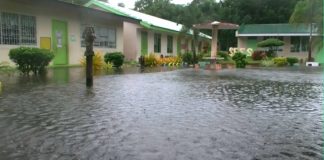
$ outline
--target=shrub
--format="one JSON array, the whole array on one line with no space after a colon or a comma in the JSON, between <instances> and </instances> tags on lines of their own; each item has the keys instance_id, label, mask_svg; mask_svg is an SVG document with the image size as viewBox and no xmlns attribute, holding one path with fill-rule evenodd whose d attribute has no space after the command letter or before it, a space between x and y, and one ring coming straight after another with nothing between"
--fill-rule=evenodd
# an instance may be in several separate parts
<instances>
[{"instance_id":1,"label":"shrub","mask_svg":"<svg viewBox=\"0 0 324 160\"><path fill-rule=\"evenodd\" d=\"M144 60L144 65L148 67L152 67L157 65L158 64L158 60L156 55L154 54L147 54L149 55L145 55Z\"/></svg>"},{"instance_id":2,"label":"shrub","mask_svg":"<svg viewBox=\"0 0 324 160\"><path fill-rule=\"evenodd\" d=\"M182 56L182 61L188 64L193 64L193 56L191 52L189 52L182 54L181 58Z\"/></svg>"},{"instance_id":3,"label":"shrub","mask_svg":"<svg viewBox=\"0 0 324 160\"><path fill-rule=\"evenodd\" d=\"M261 66L268 67L274 66L274 64L273 60L269 59L265 59L261 61Z\"/></svg>"},{"instance_id":4,"label":"shrub","mask_svg":"<svg viewBox=\"0 0 324 160\"><path fill-rule=\"evenodd\" d=\"M179 65L183 62L182 61L181 57L177 56L178 57L169 57L161 58L157 58L157 63L160 65L177 66Z\"/></svg>"},{"instance_id":5,"label":"shrub","mask_svg":"<svg viewBox=\"0 0 324 160\"><path fill-rule=\"evenodd\" d=\"M93 57L93 70L99 70L103 69L105 64L104 65L104 60L103 56L101 52L95 52L94 56ZM86 57L84 57L80 60L82 61L80 61L82 66L86 66Z\"/></svg>"},{"instance_id":6,"label":"shrub","mask_svg":"<svg viewBox=\"0 0 324 160\"><path fill-rule=\"evenodd\" d=\"M287 59L286 57L277 57L273 59L274 64L280 67L285 66L288 64Z\"/></svg>"},{"instance_id":7,"label":"shrub","mask_svg":"<svg viewBox=\"0 0 324 160\"><path fill-rule=\"evenodd\" d=\"M270 58L275 57L276 57L276 53L275 51L276 47L283 46L284 44L284 42L278 39L272 38L268 38L270 39L267 39L263 41L257 43L257 46L260 47L265 48L269 48L269 50L270 51L266 52L268 57Z\"/></svg>"},{"instance_id":8,"label":"shrub","mask_svg":"<svg viewBox=\"0 0 324 160\"><path fill-rule=\"evenodd\" d=\"M247 64L246 59L246 55L242 53L238 52L231 58L235 61L236 67L237 68L245 68L246 64Z\"/></svg>"},{"instance_id":9,"label":"shrub","mask_svg":"<svg viewBox=\"0 0 324 160\"><path fill-rule=\"evenodd\" d=\"M50 62L54 57L54 55L51 51L44 49L36 48L22 47L18 47L20 48L11 49L9 52L9 58L18 66L18 70L25 74L29 74L31 71L35 74L45 71L45 68Z\"/></svg>"},{"instance_id":10,"label":"shrub","mask_svg":"<svg viewBox=\"0 0 324 160\"><path fill-rule=\"evenodd\" d=\"M252 57L252 59L256 61L264 59L266 56L265 52L263 51L254 51L251 57Z\"/></svg>"},{"instance_id":11,"label":"shrub","mask_svg":"<svg viewBox=\"0 0 324 160\"><path fill-rule=\"evenodd\" d=\"M120 52L113 52L111 53L106 53L104 57L105 62L107 63L109 62L113 64L113 66L118 68L122 66L124 62L124 55Z\"/></svg>"},{"instance_id":12,"label":"shrub","mask_svg":"<svg viewBox=\"0 0 324 160\"><path fill-rule=\"evenodd\" d=\"M289 65L292 66L296 63L300 62L299 61L298 58L294 57L288 57L286 58Z\"/></svg>"},{"instance_id":13,"label":"shrub","mask_svg":"<svg viewBox=\"0 0 324 160\"><path fill-rule=\"evenodd\" d=\"M224 60L228 60L229 59L229 55L228 52L224 51L219 51L217 54L217 56L224 58Z\"/></svg>"}]
</instances>

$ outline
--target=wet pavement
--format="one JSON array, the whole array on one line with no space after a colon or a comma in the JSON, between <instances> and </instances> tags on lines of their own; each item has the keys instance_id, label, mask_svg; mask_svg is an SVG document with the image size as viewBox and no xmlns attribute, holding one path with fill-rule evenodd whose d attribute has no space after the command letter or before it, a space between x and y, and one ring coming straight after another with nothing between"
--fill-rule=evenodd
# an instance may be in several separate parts
<instances>
[{"instance_id":1,"label":"wet pavement","mask_svg":"<svg viewBox=\"0 0 324 160\"><path fill-rule=\"evenodd\" d=\"M216 160L225 160L238 159L242 160L271 159L323 159L323 74L323 70L307 68L286 68L264 69L257 68L243 69L225 69L217 71L185 69L163 72L167 69L158 69L144 73L139 73L138 69L131 71L122 71L117 74L106 73L95 77L95 86L91 89L86 89L83 70L79 68L68 69L62 68L49 71L48 75L42 77L0 76L4 86L0 99L0 160L20 159L99 160Z\"/></svg>"}]
</instances>

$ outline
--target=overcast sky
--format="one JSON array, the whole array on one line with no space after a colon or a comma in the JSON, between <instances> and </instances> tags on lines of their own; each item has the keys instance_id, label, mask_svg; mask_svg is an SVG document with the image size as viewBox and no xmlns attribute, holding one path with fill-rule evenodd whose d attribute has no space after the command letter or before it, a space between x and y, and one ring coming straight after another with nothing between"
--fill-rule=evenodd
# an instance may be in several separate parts
<instances>
[{"instance_id":1,"label":"overcast sky","mask_svg":"<svg viewBox=\"0 0 324 160\"><path fill-rule=\"evenodd\" d=\"M109 0L109 3L111 3L116 5L121 2L125 4L126 8L132 8L133 10L134 6L136 0ZM191 2L193 0L172 0L172 3L179 4L187 4Z\"/></svg>"}]
</instances>

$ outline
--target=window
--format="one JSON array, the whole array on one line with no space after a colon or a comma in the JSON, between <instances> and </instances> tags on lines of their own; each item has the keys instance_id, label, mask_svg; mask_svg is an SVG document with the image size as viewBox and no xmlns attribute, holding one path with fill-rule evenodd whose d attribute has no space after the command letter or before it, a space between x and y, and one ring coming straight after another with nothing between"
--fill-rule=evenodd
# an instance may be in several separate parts
<instances>
[{"instance_id":1,"label":"window","mask_svg":"<svg viewBox=\"0 0 324 160\"><path fill-rule=\"evenodd\" d=\"M17 45L36 45L37 42L36 37L36 18L33 16L20 15L11 13L8 13L2 12L0 18L0 44Z\"/></svg>"},{"instance_id":2,"label":"window","mask_svg":"<svg viewBox=\"0 0 324 160\"><path fill-rule=\"evenodd\" d=\"M156 53L160 53L161 51L161 34L159 34L155 33L154 36L154 52Z\"/></svg>"},{"instance_id":3,"label":"window","mask_svg":"<svg viewBox=\"0 0 324 160\"><path fill-rule=\"evenodd\" d=\"M291 52L306 52L308 49L308 37L291 37Z\"/></svg>"},{"instance_id":4,"label":"window","mask_svg":"<svg viewBox=\"0 0 324 160\"><path fill-rule=\"evenodd\" d=\"M167 36L167 53L173 53L173 36Z\"/></svg>"},{"instance_id":5,"label":"window","mask_svg":"<svg viewBox=\"0 0 324 160\"><path fill-rule=\"evenodd\" d=\"M116 48L116 29L114 28L104 27L98 26L94 26L94 27L96 38L93 45L94 47L111 48ZM84 47L85 47L85 42L83 36L82 38L82 34L86 27L90 25L83 24L81 27L81 46Z\"/></svg>"}]
</instances>

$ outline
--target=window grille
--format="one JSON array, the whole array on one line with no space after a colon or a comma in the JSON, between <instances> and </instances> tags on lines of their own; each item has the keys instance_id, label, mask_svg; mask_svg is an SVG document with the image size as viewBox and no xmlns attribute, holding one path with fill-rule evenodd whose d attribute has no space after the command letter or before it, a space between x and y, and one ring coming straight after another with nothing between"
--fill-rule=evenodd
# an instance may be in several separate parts
<instances>
[{"instance_id":1,"label":"window grille","mask_svg":"<svg viewBox=\"0 0 324 160\"><path fill-rule=\"evenodd\" d=\"M96 47L109 48L116 48L116 30L115 28L111 28L98 26L94 26L95 34L96 34L96 38L94 42L94 46ZM81 36L82 36L83 33L86 27L90 25L83 24L82 26L81 24ZM85 42L83 37L81 37L81 47L85 47Z\"/></svg>"},{"instance_id":2,"label":"window grille","mask_svg":"<svg viewBox=\"0 0 324 160\"><path fill-rule=\"evenodd\" d=\"M291 52L306 52L308 49L308 37L291 37Z\"/></svg>"},{"instance_id":3,"label":"window grille","mask_svg":"<svg viewBox=\"0 0 324 160\"><path fill-rule=\"evenodd\" d=\"M36 38L36 18L32 16L20 15L12 13L10 13L2 12L0 18L0 44L17 45L34 45L37 43Z\"/></svg>"},{"instance_id":4,"label":"window grille","mask_svg":"<svg viewBox=\"0 0 324 160\"><path fill-rule=\"evenodd\" d=\"M173 36L167 36L167 53L173 53Z\"/></svg>"},{"instance_id":5,"label":"window grille","mask_svg":"<svg viewBox=\"0 0 324 160\"><path fill-rule=\"evenodd\" d=\"M154 36L154 52L156 53L160 53L161 51L161 34L159 34L155 33Z\"/></svg>"}]
</instances>

